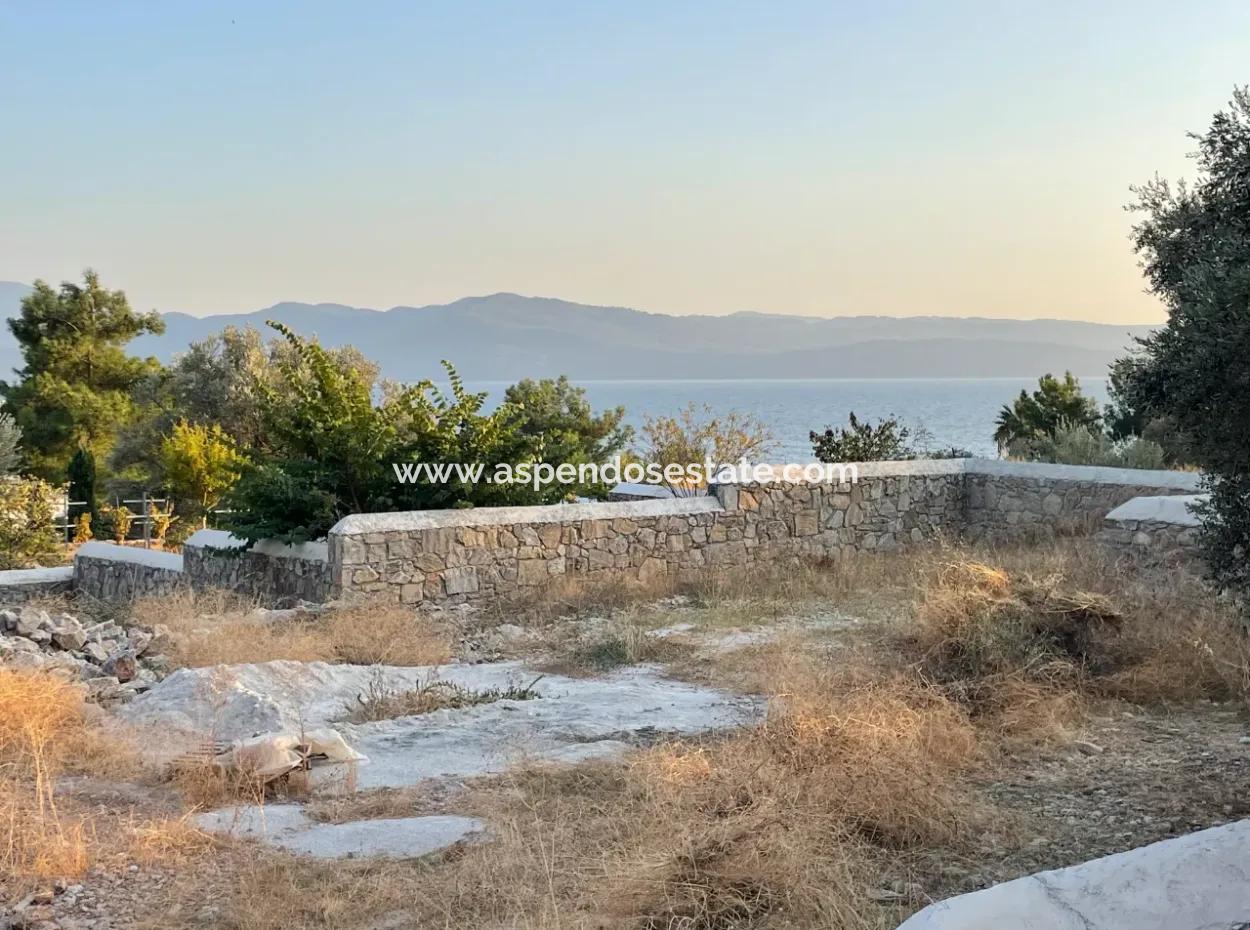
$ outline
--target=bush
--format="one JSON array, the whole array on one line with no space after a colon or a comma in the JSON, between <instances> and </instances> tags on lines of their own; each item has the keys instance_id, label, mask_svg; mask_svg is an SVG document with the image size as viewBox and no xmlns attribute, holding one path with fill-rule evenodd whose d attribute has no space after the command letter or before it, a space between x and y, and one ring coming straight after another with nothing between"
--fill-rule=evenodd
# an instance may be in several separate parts
<instances>
[{"instance_id":1,"label":"bush","mask_svg":"<svg viewBox=\"0 0 1250 930\"><path fill-rule=\"evenodd\" d=\"M259 386L267 447L256 454L228 498L234 512L224 521L237 536L253 541L269 537L295 544L323 537L339 518L348 514L468 506L542 503L549 489L537 490L530 485L475 481L453 474L441 483L399 482L392 466L404 463L483 465L489 475L497 464L538 460L536 449L520 434L518 409L506 402L489 414L483 413L486 394L468 392L452 366L444 362L452 386L446 395L429 381L384 391L376 404L370 382L358 365L344 365L334 354L277 323L270 323L285 338L289 351L278 355L282 390L263 382Z\"/></svg>"},{"instance_id":2,"label":"bush","mask_svg":"<svg viewBox=\"0 0 1250 930\"><path fill-rule=\"evenodd\" d=\"M1078 380L1068 371L1061 380L1048 373L1039 379L1038 388L1030 394L1023 389L1011 405L1005 405L999 413L994 439L1001 450L1006 450L1015 443L1032 441L1054 436L1057 430L1066 424L1094 431L1101 428L1101 417L1094 400L1083 395Z\"/></svg>"},{"instance_id":3,"label":"bush","mask_svg":"<svg viewBox=\"0 0 1250 930\"><path fill-rule=\"evenodd\" d=\"M684 467L711 462L715 469L743 461L754 462L769 451L773 442L772 434L764 422L753 416L734 411L721 415L713 415L711 408L690 403L675 416L647 417L642 428L643 446L639 453L647 464ZM696 494L704 485L703 480L669 484L670 489L679 494Z\"/></svg>"},{"instance_id":4,"label":"bush","mask_svg":"<svg viewBox=\"0 0 1250 930\"><path fill-rule=\"evenodd\" d=\"M53 525L53 513L60 496L57 491L44 481L37 479L26 479L9 476L0 479L0 570L16 569L43 566L58 560L58 540Z\"/></svg>"},{"instance_id":5,"label":"bush","mask_svg":"<svg viewBox=\"0 0 1250 930\"><path fill-rule=\"evenodd\" d=\"M823 433L809 432L815 456L822 462L863 462L901 460L916 457L908 444L910 431L893 416L887 417L875 425L858 419L854 412L849 413L849 427L834 429L828 426Z\"/></svg>"},{"instance_id":6,"label":"bush","mask_svg":"<svg viewBox=\"0 0 1250 930\"><path fill-rule=\"evenodd\" d=\"M586 397L584 389L573 386L565 376L555 379L523 380L505 390L504 401L517 410L517 435L523 446L517 458L527 456L532 448L540 461L555 466L560 464L605 463L626 448L633 435L632 428L623 424L625 409L619 406L595 415ZM601 483L592 485L552 485L547 496L553 501L569 497L586 496L604 499L612 488Z\"/></svg>"},{"instance_id":7,"label":"bush","mask_svg":"<svg viewBox=\"0 0 1250 930\"><path fill-rule=\"evenodd\" d=\"M1167 458L1163 448L1151 440L1135 436L1116 441L1104 434L1080 425L1062 424L1050 435L1030 440L1021 440L1011 443L1007 450L1009 457L1029 461L1064 464L1147 469L1161 469L1167 466Z\"/></svg>"}]
</instances>

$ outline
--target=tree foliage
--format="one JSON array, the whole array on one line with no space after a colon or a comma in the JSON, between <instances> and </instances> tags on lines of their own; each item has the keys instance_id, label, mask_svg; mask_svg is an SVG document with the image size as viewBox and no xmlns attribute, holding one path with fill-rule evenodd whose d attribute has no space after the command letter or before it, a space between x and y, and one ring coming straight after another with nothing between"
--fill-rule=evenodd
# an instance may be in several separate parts
<instances>
[{"instance_id":1,"label":"tree foliage","mask_svg":"<svg viewBox=\"0 0 1250 930\"><path fill-rule=\"evenodd\" d=\"M53 526L53 511L60 492L41 479L10 477L0 478L0 570L19 569L47 565L56 562L58 541Z\"/></svg>"},{"instance_id":2,"label":"tree foliage","mask_svg":"<svg viewBox=\"0 0 1250 930\"><path fill-rule=\"evenodd\" d=\"M189 423L182 419L160 444L160 455L165 483L176 500L194 501L195 513L207 526L207 516L239 479L246 459L219 424L206 425Z\"/></svg>"},{"instance_id":3,"label":"tree foliage","mask_svg":"<svg viewBox=\"0 0 1250 930\"><path fill-rule=\"evenodd\" d=\"M321 538L336 521L347 514L464 506L538 503L543 496L527 485L478 482L454 476L443 482L398 482L393 466L397 463L482 463L488 470L500 462L537 461L534 448L519 439L519 410L508 402L485 414L486 394L469 392L451 365L444 362L451 388L445 393L428 380L406 387L390 385L371 391L371 375L314 342L303 339L279 323L268 324L283 336L287 347L277 358L278 381L260 383L260 405L265 434L264 453L246 468L230 500L235 513L229 519L232 530L247 539L277 538L291 543Z\"/></svg>"},{"instance_id":4,"label":"tree foliage","mask_svg":"<svg viewBox=\"0 0 1250 930\"><path fill-rule=\"evenodd\" d=\"M1166 467L1167 459L1164 449L1157 443L1144 437L1131 435L1117 441L1103 432L1083 426L1066 424L1059 425L1053 434L1032 439L1013 442L1007 450L1010 458L1021 460L1064 464L1145 469L1160 469Z\"/></svg>"},{"instance_id":5,"label":"tree foliage","mask_svg":"<svg viewBox=\"0 0 1250 930\"><path fill-rule=\"evenodd\" d=\"M163 332L163 323L157 313L137 314L130 307L123 292L103 288L96 273L87 270L82 285L66 282L57 290L38 280L32 293L23 299L19 316L8 323L25 360L17 382L0 384L6 407L22 431L28 467L35 474L53 481L63 480L69 460L79 447L87 448L98 456L108 452L118 429L132 414L131 390L159 367L154 359L143 360L126 355L125 346L139 334Z\"/></svg>"},{"instance_id":6,"label":"tree foliage","mask_svg":"<svg viewBox=\"0 0 1250 930\"><path fill-rule=\"evenodd\" d=\"M1144 216L1134 228L1133 239L1151 289L1168 309L1168 324L1142 340L1126 385L1126 398L1143 416L1171 423L1191 460L1207 473L1211 495L1203 517L1208 561L1225 580L1250 584L1250 376L1250 91L1237 88L1228 109L1216 114L1206 132L1195 135L1196 181L1174 185L1158 178L1134 190L1138 200L1130 207Z\"/></svg>"},{"instance_id":7,"label":"tree foliage","mask_svg":"<svg viewBox=\"0 0 1250 930\"><path fill-rule=\"evenodd\" d=\"M708 405L700 406L690 402L675 416L646 417L643 424L641 456L647 463L662 466L712 464L713 468L743 462L756 462L771 449L774 439L767 425L756 417L736 411L716 415ZM681 484L669 487L678 494L693 493L697 488Z\"/></svg>"},{"instance_id":8,"label":"tree foliage","mask_svg":"<svg viewBox=\"0 0 1250 930\"><path fill-rule=\"evenodd\" d=\"M504 401L517 410L517 437L522 447L518 457L536 457L538 461L556 465L563 463L606 463L626 448L633 436L633 429L624 424L625 408L620 406L595 414L582 388L575 387L565 375L555 379L523 380L505 390ZM563 485L552 489L561 496L571 495L604 498L611 489L600 483L596 485Z\"/></svg>"},{"instance_id":9,"label":"tree foliage","mask_svg":"<svg viewBox=\"0 0 1250 930\"><path fill-rule=\"evenodd\" d=\"M1078 379L1066 371L1061 380L1048 373L1039 379L1038 388L1031 393L1023 389L1013 403L1002 408L998 416L994 438L1000 449L1005 451L1014 443L1026 442L1054 436L1061 425L1075 426L1093 430L1101 429L1101 417L1094 399L1082 394Z\"/></svg>"},{"instance_id":10,"label":"tree foliage","mask_svg":"<svg viewBox=\"0 0 1250 930\"><path fill-rule=\"evenodd\" d=\"M67 470L69 485L69 498L71 502L82 502L78 505L77 514L86 513L91 524L98 527L99 521L97 486L97 474L95 458L90 450L80 447L71 458Z\"/></svg>"},{"instance_id":11,"label":"tree foliage","mask_svg":"<svg viewBox=\"0 0 1250 930\"><path fill-rule=\"evenodd\" d=\"M111 474L110 491L135 495L142 489L166 484L160 452L162 442L180 421L206 426L217 425L238 448L263 451L268 440L261 399L265 386L279 392L285 389L282 380L283 363L291 361L292 349L284 339L265 342L255 329L228 327L220 333L192 344L187 351L143 381L134 390L136 417L122 429L110 459ZM334 363L358 370L370 390L376 390L377 368L353 347L327 351ZM179 507L188 513L195 503L193 499L178 501Z\"/></svg>"},{"instance_id":12,"label":"tree foliage","mask_svg":"<svg viewBox=\"0 0 1250 930\"><path fill-rule=\"evenodd\" d=\"M12 416L6 412L0 412L0 476L16 474L21 466L22 462L21 443L21 431Z\"/></svg>"},{"instance_id":13,"label":"tree foliage","mask_svg":"<svg viewBox=\"0 0 1250 930\"><path fill-rule=\"evenodd\" d=\"M812 443L814 453L819 461L839 463L903 460L916 457L908 442L910 431L893 416L887 417L875 425L868 421L861 421L852 410L849 414L849 426L836 428L828 427L822 432L809 432L809 438Z\"/></svg>"}]
</instances>

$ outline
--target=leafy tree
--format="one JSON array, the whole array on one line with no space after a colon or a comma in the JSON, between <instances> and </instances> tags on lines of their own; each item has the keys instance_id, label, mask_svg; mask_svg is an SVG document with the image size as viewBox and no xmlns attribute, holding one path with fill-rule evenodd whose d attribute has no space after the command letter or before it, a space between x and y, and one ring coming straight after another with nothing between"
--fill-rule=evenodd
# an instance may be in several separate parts
<instances>
[{"instance_id":1,"label":"leafy tree","mask_svg":"<svg viewBox=\"0 0 1250 930\"><path fill-rule=\"evenodd\" d=\"M20 447L21 443L21 431L11 415L5 412L0 412L0 476L16 474L20 467L22 459Z\"/></svg>"},{"instance_id":2,"label":"leafy tree","mask_svg":"<svg viewBox=\"0 0 1250 930\"><path fill-rule=\"evenodd\" d=\"M900 460L914 458L915 454L908 444L910 431L893 416L887 417L875 425L858 419L854 412L849 412L849 427L835 429L828 426L823 433L813 431L808 434L815 454L821 462L863 462Z\"/></svg>"},{"instance_id":3,"label":"leafy tree","mask_svg":"<svg viewBox=\"0 0 1250 930\"><path fill-rule=\"evenodd\" d=\"M1100 429L1101 419L1095 400L1082 394L1078 380L1068 371L1061 380L1048 373L1039 379L1039 388L1030 394L1023 389L1011 405L1004 405L999 414L994 439L1001 450L1007 450L1013 442L1034 440L1053 435L1062 423L1092 429Z\"/></svg>"},{"instance_id":4,"label":"leafy tree","mask_svg":"<svg viewBox=\"0 0 1250 930\"><path fill-rule=\"evenodd\" d=\"M641 431L643 443L639 456L649 464L686 467L710 462L714 468L736 464L744 460L754 462L769 451L773 443L773 436L765 423L756 417L735 411L715 416L709 406L698 406L691 402L675 416L646 417ZM670 489L679 494L694 494L705 484L701 480L697 486L686 484L669 484Z\"/></svg>"},{"instance_id":5,"label":"leafy tree","mask_svg":"<svg viewBox=\"0 0 1250 930\"><path fill-rule=\"evenodd\" d=\"M138 416L121 431L109 462L114 476L109 488L116 493L133 494L164 482L160 450L164 437L169 436L178 422L219 426L238 448L264 451L268 438L261 405L264 386L280 392L285 389L281 382L283 365L292 361L292 349L284 339L265 342L255 329L228 327L220 333L193 344L167 367L146 378L133 392ZM377 366L363 357L353 346L326 352L336 364L358 371L371 391L377 390ZM189 512L195 500L179 501Z\"/></svg>"},{"instance_id":6,"label":"leafy tree","mask_svg":"<svg viewBox=\"0 0 1250 930\"><path fill-rule=\"evenodd\" d=\"M138 334L163 332L163 323L158 313L136 314L130 307L123 292L103 289L95 272L87 270L82 285L64 282L58 291L38 280L32 293L23 299L20 315L8 323L25 360L18 382L0 384L6 407L21 428L28 464L33 473L53 481L63 480L68 462L80 446L100 456L109 450L119 427L132 415L131 389L160 367L154 359L143 360L127 355L123 347Z\"/></svg>"},{"instance_id":7,"label":"leafy tree","mask_svg":"<svg viewBox=\"0 0 1250 930\"><path fill-rule=\"evenodd\" d=\"M1198 178L1191 184L1172 185L1158 178L1134 190L1138 200L1130 207L1145 216L1132 233L1151 290L1168 310L1168 324L1140 341L1140 353L1132 367L1128 388L1135 404L1149 418L1162 418L1173 424L1192 462L1206 472L1210 499L1203 513L1207 560L1219 578L1237 585L1250 585L1250 375L1250 91L1237 89L1227 110L1216 114L1206 132L1195 135Z\"/></svg>"},{"instance_id":8,"label":"leafy tree","mask_svg":"<svg viewBox=\"0 0 1250 930\"><path fill-rule=\"evenodd\" d=\"M340 517L353 513L495 504L537 503L542 497L525 485L469 481L467 477L452 477L444 483L399 483L392 465L407 462L484 464L488 469L501 462L534 461L533 452L518 440L518 411L506 402L489 414L482 413L487 395L468 392L449 363L450 393L445 395L428 380L408 387L386 386L375 401L369 374L357 366L344 365L327 349L301 338L279 323L268 324L284 336L287 348L278 357L279 381L261 383L260 398L266 437L264 451L246 469L230 498L235 512L229 521L232 531L247 539L275 538L294 543L321 538Z\"/></svg>"},{"instance_id":9,"label":"leafy tree","mask_svg":"<svg viewBox=\"0 0 1250 930\"><path fill-rule=\"evenodd\" d=\"M246 460L220 425L191 424L183 420L175 425L170 435L163 440L160 447L160 454L165 481L176 500L193 500L203 525L207 525L207 515L219 502L224 494L237 483Z\"/></svg>"},{"instance_id":10,"label":"leafy tree","mask_svg":"<svg viewBox=\"0 0 1250 930\"><path fill-rule=\"evenodd\" d=\"M536 455L539 460L553 465L607 462L626 448L633 435L632 428L623 424L625 409L619 406L595 415L583 389L573 386L566 376L557 379L523 380L505 390L504 401L517 409L517 436L524 449L522 456ZM561 496L576 495L606 498L610 488L601 483L596 485L566 485L552 488Z\"/></svg>"}]
</instances>

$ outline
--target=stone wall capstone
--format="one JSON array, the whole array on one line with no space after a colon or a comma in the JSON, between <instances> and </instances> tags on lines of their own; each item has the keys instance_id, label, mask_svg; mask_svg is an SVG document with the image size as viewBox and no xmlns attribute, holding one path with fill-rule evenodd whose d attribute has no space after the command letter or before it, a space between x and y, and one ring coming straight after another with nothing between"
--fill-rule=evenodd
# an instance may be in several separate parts
<instances>
[{"instance_id":1,"label":"stone wall capstone","mask_svg":"<svg viewBox=\"0 0 1250 930\"><path fill-rule=\"evenodd\" d=\"M20 569L0 571L0 604L8 606L21 604L33 599L69 594L73 588L73 566L59 566L46 568Z\"/></svg>"},{"instance_id":2,"label":"stone wall capstone","mask_svg":"<svg viewBox=\"0 0 1250 930\"><path fill-rule=\"evenodd\" d=\"M1176 564L1200 561L1201 557L1199 538L1200 521L1190 506L1205 498L1203 494L1178 496L1146 496L1134 498L1109 512L1097 534L1098 541L1110 550L1140 562Z\"/></svg>"}]
</instances>

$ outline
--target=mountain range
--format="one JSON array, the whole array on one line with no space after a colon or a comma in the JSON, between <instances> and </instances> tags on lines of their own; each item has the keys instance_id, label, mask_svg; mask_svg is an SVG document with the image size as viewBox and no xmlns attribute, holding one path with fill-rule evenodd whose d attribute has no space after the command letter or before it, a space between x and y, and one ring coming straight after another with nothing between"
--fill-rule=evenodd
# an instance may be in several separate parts
<instances>
[{"instance_id":1,"label":"mountain range","mask_svg":"<svg viewBox=\"0 0 1250 930\"><path fill-rule=\"evenodd\" d=\"M265 320L277 320L332 347L351 343L380 364L384 375L401 380L442 377L439 359L450 359L466 380L505 380L566 374L576 380L839 378L1033 377L1052 370L1096 377L1138 337L1151 331L1148 325L1112 325L1052 319L1018 320L985 318L845 316L813 317L747 312L716 316L681 316L504 293L421 307L399 306L383 311L332 304L282 303L249 313L197 316L165 312L166 333L134 340L129 350L167 361L191 344L229 326L265 328ZM28 285L0 281L0 316L16 316ZM0 368L4 373L21 364L16 344L6 327L0 335Z\"/></svg>"}]
</instances>

